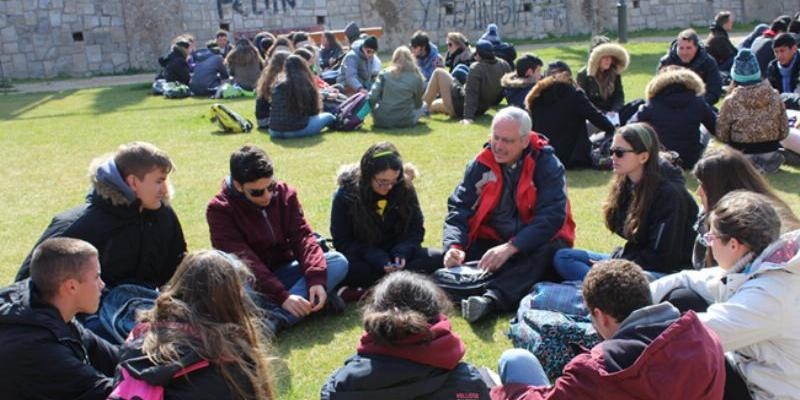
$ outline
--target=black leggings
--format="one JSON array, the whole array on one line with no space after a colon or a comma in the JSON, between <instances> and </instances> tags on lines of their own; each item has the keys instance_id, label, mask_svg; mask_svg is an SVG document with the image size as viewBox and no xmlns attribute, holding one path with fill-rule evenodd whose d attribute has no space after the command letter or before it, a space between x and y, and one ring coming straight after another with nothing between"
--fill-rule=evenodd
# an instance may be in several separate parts
<instances>
[{"instance_id":1,"label":"black leggings","mask_svg":"<svg viewBox=\"0 0 800 400\"><path fill-rule=\"evenodd\" d=\"M368 288L372 286L381 278L385 275L382 268L378 269L371 265L361 257L349 254L345 254L348 260L348 273L342 284L344 286ZM418 247L406 261L406 270L428 274L443 266L443 254L441 250L428 248Z\"/></svg>"}]
</instances>

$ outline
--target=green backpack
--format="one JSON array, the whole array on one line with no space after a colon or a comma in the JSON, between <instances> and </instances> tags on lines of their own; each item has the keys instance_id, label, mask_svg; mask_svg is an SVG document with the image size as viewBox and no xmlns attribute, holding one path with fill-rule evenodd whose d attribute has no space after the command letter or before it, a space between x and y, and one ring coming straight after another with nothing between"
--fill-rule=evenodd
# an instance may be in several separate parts
<instances>
[{"instance_id":1,"label":"green backpack","mask_svg":"<svg viewBox=\"0 0 800 400\"><path fill-rule=\"evenodd\" d=\"M173 99L190 97L192 94L190 88L186 85L182 84L178 82L167 82L162 85L163 93L163 97Z\"/></svg>"},{"instance_id":2,"label":"green backpack","mask_svg":"<svg viewBox=\"0 0 800 400\"><path fill-rule=\"evenodd\" d=\"M242 133L249 132L253 127L253 123L223 104L217 103L213 103L210 109L209 114L211 121L217 124L222 131L232 133Z\"/></svg>"}]
</instances>

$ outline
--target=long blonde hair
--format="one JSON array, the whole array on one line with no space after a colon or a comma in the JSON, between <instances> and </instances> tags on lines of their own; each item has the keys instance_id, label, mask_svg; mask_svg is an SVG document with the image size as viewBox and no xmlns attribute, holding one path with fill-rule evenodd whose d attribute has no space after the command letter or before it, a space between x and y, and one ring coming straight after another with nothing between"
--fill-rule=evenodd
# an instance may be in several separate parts
<instances>
[{"instance_id":1,"label":"long blonde hair","mask_svg":"<svg viewBox=\"0 0 800 400\"><path fill-rule=\"evenodd\" d=\"M396 48L392 57L392 64L388 67L388 71L397 76L404 72L410 72L415 73L421 77L423 76L418 66L417 66L415 58L407 46L401 46Z\"/></svg>"},{"instance_id":2,"label":"long blonde hair","mask_svg":"<svg viewBox=\"0 0 800 400\"><path fill-rule=\"evenodd\" d=\"M261 323L261 315L244 290L244 282L253 278L246 266L233 256L214 250L203 250L191 253L184 258L164 291L157 297L155 307L140 314L140 320L150 324L150 329L144 334L142 352L157 365L179 360L181 349L188 349L217 366L229 388L236 398L249 399L274 398L266 340L263 336L264 328ZM238 368L250 384L243 387L229 367Z\"/></svg>"}]
</instances>

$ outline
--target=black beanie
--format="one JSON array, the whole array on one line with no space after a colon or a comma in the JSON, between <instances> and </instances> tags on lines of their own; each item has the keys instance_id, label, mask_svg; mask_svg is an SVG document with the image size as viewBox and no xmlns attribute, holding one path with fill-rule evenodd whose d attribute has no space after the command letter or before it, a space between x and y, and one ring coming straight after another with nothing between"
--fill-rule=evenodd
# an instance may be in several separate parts
<instances>
[{"instance_id":1,"label":"black beanie","mask_svg":"<svg viewBox=\"0 0 800 400\"><path fill-rule=\"evenodd\" d=\"M376 37L374 36L370 36L363 40L364 41L362 46L368 48L372 49L376 51L378 50L378 42Z\"/></svg>"}]
</instances>

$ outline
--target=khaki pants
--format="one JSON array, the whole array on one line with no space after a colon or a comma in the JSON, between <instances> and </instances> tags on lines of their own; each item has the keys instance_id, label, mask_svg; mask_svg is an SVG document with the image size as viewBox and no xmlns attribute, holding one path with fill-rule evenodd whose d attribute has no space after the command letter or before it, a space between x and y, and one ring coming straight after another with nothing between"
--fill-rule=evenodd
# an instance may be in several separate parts
<instances>
[{"instance_id":1,"label":"khaki pants","mask_svg":"<svg viewBox=\"0 0 800 400\"><path fill-rule=\"evenodd\" d=\"M436 68L433 73L423 96L423 102L427 104L430 113L440 113L447 114L452 117L455 117L455 113L450 90L453 78L444 68ZM436 97L442 97L439 99Z\"/></svg>"}]
</instances>

